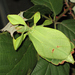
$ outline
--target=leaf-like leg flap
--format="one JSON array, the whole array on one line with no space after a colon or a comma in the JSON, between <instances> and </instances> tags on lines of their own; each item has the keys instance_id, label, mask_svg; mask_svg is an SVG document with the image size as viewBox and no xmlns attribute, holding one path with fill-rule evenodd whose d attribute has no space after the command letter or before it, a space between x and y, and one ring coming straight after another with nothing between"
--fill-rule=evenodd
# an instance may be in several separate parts
<instances>
[{"instance_id":1,"label":"leaf-like leg flap","mask_svg":"<svg viewBox=\"0 0 75 75\"><path fill-rule=\"evenodd\" d=\"M35 24L39 21L41 17L40 16L40 12L36 12L34 15L34 24Z\"/></svg>"},{"instance_id":2,"label":"leaf-like leg flap","mask_svg":"<svg viewBox=\"0 0 75 75\"><path fill-rule=\"evenodd\" d=\"M11 24L12 23L14 25L20 24L25 25L26 25L25 21L22 19L23 18L18 15L8 15L7 17Z\"/></svg>"},{"instance_id":3,"label":"leaf-like leg flap","mask_svg":"<svg viewBox=\"0 0 75 75\"><path fill-rule=\"evenodd\" d=\"M23 41L27 35L28 34L24 34Z\"/></svg>"},{"instance_id":4,"label":"leaf-like leg flap","mask_svg":"<svg viewBox=\"0 0 75 75\"><path fill-rule=\"evenodd\" d=\"M21 36L20 36L16 39L13 38L13 43L15 50L17 50L25 38L26 36L26 34L21 34Z\"/></svg>"},{"instance_id":5,"label":"leaf-like leg flap","mask_svg":"<svg viewBox=\"0 0 75 75\"><path fill-rule=\"evenodd\" d=\"M72 55L71 54L64 60L67 62L74 64L74 60Z\"/></svg>"}]
</instances>

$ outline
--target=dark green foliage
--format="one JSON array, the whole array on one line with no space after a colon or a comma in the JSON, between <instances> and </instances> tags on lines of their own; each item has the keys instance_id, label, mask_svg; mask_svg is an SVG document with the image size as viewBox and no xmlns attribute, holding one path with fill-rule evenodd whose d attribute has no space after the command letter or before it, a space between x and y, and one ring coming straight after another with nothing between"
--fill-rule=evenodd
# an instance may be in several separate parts
<instances>
[{"instance_id":1,"label":"dark green foliage","mask_svg":"<svg viewBox=\"0 0 75 75\"><path fill-rule=\"evenodd\" d=\"M31 0L31 2L32 2L36 5L43 5L47 7L53 11L54 15L57 15L61 12L63 4L63 0Z\"/></svg>"},{"instance_id":2,"label":"dark green foliage","mask_svg":"<svg viewBox=\"0 0 75 75\"><path fill-rule=\"evenodd\" d=\"M64 33L70 40L72 42L75 44L75 20L73 19L67 19L69 20L65 20L60 23L59 25L58 23L58 29Z\"/></svg>"},{"instance_id":3,"label":"dark green foliage","mask_svg":"<svg viewBox=\"0 0 75 75\"><path fill-rule=\"evenodd\" d=\"M44 59L40 58L39 57L33 45L27 36L26 38L18 49L19 50L15 51L13 45L12 38L9 33L3 32L4 33L0 33L0 75L69 75L70 70L70 66L69 63L64 63L64 60L62 64L61 62L61 65L57 65L57 66L49 62ZM57 29L61 31L66 35L70 42L71 41L75 46L75 20L73 19L68 19L67 21L67 19L63 21L63 20L59 22L57 22L60 18L65 16L65 12L66 13L70 11L70 14L71 18L74 17L72 13L71 14L71 9L69 8L75 6L72 4L71 6L67 3L69 6L69 7L67 6L65 2L62 1L69 1L67 0L31 0L31 1L34 5L34 6L23 12L23 13L22 17L27 19L26 23L28 23L26 24L32 27L34 25L33 20L35 18L31 17L37 12L40 12L41 16L45 19L42 21L47 20L51 20L53 24L52 24L55 29L57 28ZM61 10L65 8L63 4L64 3L65 3L66 9L67 10ZM59 61L56 59L52 60L50 61L54 61L55 64L55 61ZM8 29L10 30L11 26L10 25ZM53 32L55 33L52 33L52 35L57 33ZM55 40L52 40L53 44L54 43L53 41ZM60 54L57 51L58 55ZM48 33L43 34L45 35ZM61 34L56 35L58 36ZM56 39L56 36L52 36L55 37ZM73 49L71 48L72 50L71 51L73 51ZM12 32L13 31L9 32L12 33ZM61 41L61 39L58 40ZM64 50L62 51L67 51L65 50ZM52 38L51 35L50 37ZM44 48L45 50L45 45ZM70 53L72 52L68 52ZM57 16L59 17L56 17ZM19 23L19 20L18 21ZM14 28L15 30L15 27ZM64 42L63 43L64 45ZM40 46L40 43L39 44Z\"/></svg>"},{"instance_id":4,"label":"dark green foliage","mask_svg":"<svg viewBox=\"0 0 75 75\"><path fill-rule=\"evenodd\" d=\"M19 51L15 51L13 47L12 38L9 34L10 33L5 33L7 32L3 33L0 33L0 75L26 75L29 69L31 69L31 72L35 66L37 61L37 57L36 56L37 54L32 44L29 40L28 37L26 40L18 50Z\"/></svg>"},{"instance_id":5,"label":"dark green foliage","mask_svg":"<svg viewBox=\"0 0 75 75\"><path fill-rule=\"evenodd\" d=\"M34 6L30 8L24 12L24 17L27 18L27 19L32 17L35 13L39 11L40 13L44 15L45 14L51 14L52 12L49 8L43 5L34 5Z\"/></svg>"},{"instance_id":6,"label":"dark green foliage","mask_svg":"<svg viewBox=\"0 0 75 75\"><path fill-rule=\"evenodd\" d=\"M37 64L34 70L31 75L69 75L69 69L70 67L68 63L64 63L66 64L56 66L50 63L43 59L40 59Z\"/></svg>"}]
</instances>

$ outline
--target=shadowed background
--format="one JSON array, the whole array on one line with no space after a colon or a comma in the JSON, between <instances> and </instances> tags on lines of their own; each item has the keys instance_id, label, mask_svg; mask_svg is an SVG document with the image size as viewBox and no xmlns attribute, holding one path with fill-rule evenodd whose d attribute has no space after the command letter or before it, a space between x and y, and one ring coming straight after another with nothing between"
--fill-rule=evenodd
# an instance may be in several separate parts
<instances>
[{"instance_id":1,"label":"shadowed background","mask_svg":"<svg viewBox=\"0 0 75 75\"><path fill-rule=\"evenodd\" d=\"M8 14L17 14L21 11L25 11L26 10L32 6L33 6L33 5L30 0L0 0L0 29L4 27L8 22L7 17Z\"/></svg>"}]
</instances>

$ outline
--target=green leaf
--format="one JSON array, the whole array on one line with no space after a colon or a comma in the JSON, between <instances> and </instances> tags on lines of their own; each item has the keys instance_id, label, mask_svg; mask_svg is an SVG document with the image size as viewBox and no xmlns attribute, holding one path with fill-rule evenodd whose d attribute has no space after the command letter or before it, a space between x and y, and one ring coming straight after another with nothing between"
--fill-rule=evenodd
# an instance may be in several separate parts
<instances>
[{"instance_id":1,"label":"green leaf","mask_svg":"<svg viewBox=\"0 0 75 75\"><path fill-rule=\"evenodd\" d=\"M56 66L50 63L43 59L40 59L37 64L31 75L69 75L69 71L70 67L68 63L66 63L63 65Z\"/></svg>"},{"instance_id":2,"label":"green leaf","mask_svg":"<svg viewBox=\"0 0 75 75\"><path fill-rule=\"evenodd\" d=\"M18 15L8 15L7 17L11 24L12 23L14 25L20 24L25 25L26 25L25 21L22 19L23 18Z\"/></svg>"},{"instance_id":3,"label":"green leaf","mask_svg":"<svg viewBox=\"0 0 75 75\"><path fill-rule=\"evenodd\" d=\"M53 23L52 20L45 20L42 25L45 26L49 25Z\"/></svg>"},{"instance_id":4,"label":"green leaf","mask_svg":"<svg viewBox=\"0 0 75 75\"><path fill-rule=\"evenodd\" d=\"M27 49L27 51L23 56L21 60L21 61L18 62L18 64L16 64L12 70L12 71L9 72L8 75L27 75L29 73L27 73L30 69L31 71L32 72L36 64L37 59L36 56L36 52L32 44L30 44ZM36 58L36 59L35 60L35 58Z\"/></svg>"},{"instance_id":5,"label":"green leaf","mask_svg":"<svg viewBox=\"0 0 75 75\"><path fill-rule=\"evenodd\" d=\"M47 7L53 11L54 13L54 15L58 15L61 11L63 6L63 0L56 0L58 1L54 0L31 0L31 2L32 2L36 5L43 5Z\"/></svg>"},{"instance_id":6,"label":"green leaf","mask_svg":"<svg viewBox=\"0 0 75 75\"><path fill-rule=\"evenodd\" d=\"M13 38L13 42L14 48L16 51L22 43L26 36L26 34L24 35L25 34L20 34L22 35L17 38L18 39Z\"/></svg>"},{"instance_id":7,"label":"green leaf","mask_svg":"<svg viewBox=\"0 0 75 75\"><path fill-rule=\"evenodd\" d=\"M58 25L58 29L64 33L70 40L70 41L74 43L75 46L75 20L71 19L68 20L63 21L59 24Z\"/></svg>"},{"instance_id":8,"label":"green leaf","mask_svg":"<svg viewBox=\"0 0 75 75\"><path fill-rule=\"evenodd\" d=\"M45 14L51 14L52 13L50 9L47 7L43 5L35 5L33 6L24 12L24 17L27 18L31 18L35 13L39 11L40 13L44 15Z\"/></svg>"},{"instance_id":9,"label":"green leaf","mask_svg":"<svg viewBox=\"0 0 75 75\"><path fill-rule=\"evenodd\" d=\"M26 39L22 45L18 50L19 51L15 51L13 45L11 36L7 33L0 33L0 75L27 75L27 73L30 68L32 71L35 66L37 61L36 54L37 54L35 49L34 48L32 44L27 37L27 39Z\"/></svg>"},{"instance_id":10,"label":"green leaf","mask_svg":"<svg viewBox=\"0 0 75 75\"><path fill-rule=\"evenodd\" d=\"M33 16L34 16L34 24L35 24L40 20L41 16L40 17L40 12L36 12Z\"/></svg>"},{"instance_id":11,"label":"green leaf","mask_svg":"<svg viewBox=\"0 0 75 75\"><path fill-rule=\"evenodd\" d=\"M68 61L66 62L74 63L74 60L71 54L71 45L69 39L60 31L55 29L49 28L39 26L35 26L37 27L32 28L30 32L29 31L28 35L34 46L39 55L42 56L42 57L50 62L54 63L56 65L63 61ZM52 61L53 60L55 61Z\"/></svg>"}]
</instances>

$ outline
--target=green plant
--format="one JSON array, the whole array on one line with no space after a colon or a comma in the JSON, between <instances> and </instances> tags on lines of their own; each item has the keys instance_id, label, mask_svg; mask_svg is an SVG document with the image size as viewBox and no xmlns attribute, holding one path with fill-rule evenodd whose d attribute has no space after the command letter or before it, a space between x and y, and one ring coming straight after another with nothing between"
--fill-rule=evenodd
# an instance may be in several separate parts
<instances>
[{"instance_id":1,"label":"green plant","mask_svg":"<svg viewBox=\"0 0 75 75\"><path fill-rule=\"evenodd\" d=\"M1 66L0 73L2 75L69 75L70 67L69 63L75 64L74 63L74 59L72 55L74 53L75 37L75 27L74 29L75 23L75 18L74 13L71 8L75 5L74 3L69 2L66 0L31 0L34 4L34 6L25 11L21 12L17 15L15 14L6 16L10 22L0 31L7 31L9 32L4 32L0 34L0 48L1 52L0 56L1 56L0 62L1 60L0 68ZM66 20L64 17L64 20L62 19L66 14ZM68 14L69 12L70 14ZM67 16L69 15L69 17ZM11 33L11 37L10 35ZM13 46L14 44L14 48ZM63 9L65 10L62 10ZM16 32L18 33L15 33Z\"/></svg>"}]
</instances>

